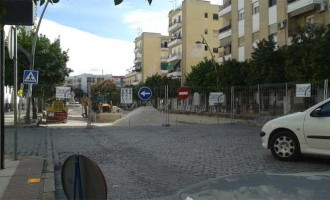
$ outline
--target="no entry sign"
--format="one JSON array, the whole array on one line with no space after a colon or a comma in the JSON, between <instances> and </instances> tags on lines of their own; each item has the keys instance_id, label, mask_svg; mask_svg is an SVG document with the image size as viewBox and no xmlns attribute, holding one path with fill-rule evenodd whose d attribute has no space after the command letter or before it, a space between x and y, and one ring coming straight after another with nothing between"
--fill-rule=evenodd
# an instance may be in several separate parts
<instances>
[{"instance_id":1,"label":"no entry sign","mask_svg":"<svg viewBox=\"0 0 330 200\"><path fill-rule=\"evenodd\" d=\"M187 87L180 87L177 92L177 97L181 99L187 99L189 96L189 91Z\"/></svg>"}]
</instances>

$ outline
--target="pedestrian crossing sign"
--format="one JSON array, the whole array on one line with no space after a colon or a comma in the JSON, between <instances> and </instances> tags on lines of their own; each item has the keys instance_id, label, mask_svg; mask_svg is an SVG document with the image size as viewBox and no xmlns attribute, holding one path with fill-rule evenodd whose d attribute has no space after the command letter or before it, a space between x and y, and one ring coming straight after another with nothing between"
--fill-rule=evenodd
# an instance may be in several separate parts
<instances>
[{"instance_id":1,"label":"pedestrian crossing sign","mask_svg":"<svg viewBox=\"0 0 330 200\"><path fill-rule=\"evenodd\" d=\"M24 70L23 79L23 83L26 84L38 84L38 71L30 70Z\"/></svg>"}]
</instances>

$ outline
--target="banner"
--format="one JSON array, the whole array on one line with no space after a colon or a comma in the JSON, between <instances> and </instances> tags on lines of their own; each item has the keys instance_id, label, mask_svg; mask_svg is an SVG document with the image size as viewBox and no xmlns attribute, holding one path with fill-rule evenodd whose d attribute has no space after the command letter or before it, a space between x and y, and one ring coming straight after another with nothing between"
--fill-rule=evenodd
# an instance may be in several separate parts
<instances>
[{"instance_id":1,"label":"banner","mask_svg":"<svg viewBox=\"0 0 330 200\"><path fill-rule=\"evenodd\" d=\"M296 97L310 97L311 95L311 84L296 84Z\"/></svg>"},{"instance_id":2,"label":"banner","mask_svg":"<svg viewBox=\"0 0 330 200\"><path fill-rule=\"evenodd\" d=\"M221 92L211 92L209 96L209 105L212 106L222 103L226 102L225 101L225 97L223 93Z\"/></svg>"}]
</instances>

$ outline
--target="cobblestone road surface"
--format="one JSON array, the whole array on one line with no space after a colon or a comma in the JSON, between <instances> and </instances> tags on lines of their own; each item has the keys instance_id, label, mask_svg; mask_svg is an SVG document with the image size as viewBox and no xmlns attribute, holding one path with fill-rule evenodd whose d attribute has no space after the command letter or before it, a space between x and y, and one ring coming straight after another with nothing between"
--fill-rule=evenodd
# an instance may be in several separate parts
<instances>
[{"instance_id":1,"label":"cobblestone road surface","mask_svg":"<svg viewBox=\"0 0 330 200\"><path fill-rule=\"evenodd\" d=\"M18 151L19 155L47 158L47 135L50 131L55 166L56 190L56 199L66 199L61 184L60 170L66 158L73 154L83 154L95 161L101 167L107 182L109 199L153 199L157 197L170 195L181 189L196 183L215 177L227 175L265 172L282 173L309 172L318 172L330 171L330 159L306 158L299 162L281 162L274 159L269 151L261 148L261 140L259 136L259 127L244 125L221 124L209 125L196 124L178 125L167 127L158 126L122 127L101 126L86 130L86 123L81 120L78 114L72 119L76 120L71 124L54 124L36 128L20 128L18 135ZM6 132L6 154L13 155L13 128L8 128Z\"/></svg>"},{"instance_id":2,"label":"cobblestone road surface","mask_svg":"<svg viewBox=\"0 0 330 200\"><path fill-rule=\"evenodd\" d=\"M60 183L60 168L66 158L71 155L77 153L88 156L100 166L106 178L108 189L109 199L151 199L172 194L181 189L195 183L214 177L235 174L240 174L264 172L285 173L316 171L330 171L330 161L326 159L318 159L308 158L298 162L288 163L275 160L268 151L261 148L261 141L258 134L259 128L254 126L225 124L223 125L182 125L167 127L99 127L92 129L51 129L56 167L57 189L57 199L63 199L64 195Z\"/></svg>"}]
</instances>

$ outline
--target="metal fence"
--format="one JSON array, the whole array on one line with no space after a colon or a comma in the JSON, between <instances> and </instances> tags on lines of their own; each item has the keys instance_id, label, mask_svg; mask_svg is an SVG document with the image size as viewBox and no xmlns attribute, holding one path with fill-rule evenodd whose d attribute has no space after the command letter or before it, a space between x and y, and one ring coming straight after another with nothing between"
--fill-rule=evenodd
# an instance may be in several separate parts
<instances>
[{"instance_id":1,"label":"metal fence","mask_svg":"<svg viewBox=\"0 0 330 200\"><path fill-rule=\"evenodd\" d=\"M330 90L328 86L328 80L312 83L311 82L308 92L307 97L298 97L296 95L298 87L296 83L264 84L249 86L235 86L218 88L214 87L201 88L203 87L194 88L188 87L191 95L185 100L177 99L177 93L178 87L173 87L169 86L168 91L169 102L167 106L170 112L175 113L196 113L206 115L212 115L222 117L226 117L234 119L245 119L266 121L276 117L295 112L302 111L330 97ZM152 88L153 93L152 99L146 102L139 100L137 96L134 97L134 103L129 107L133 108L145 105L150 105L162 111L166 111L165 98L165 86ZM209 105L209 96L211 92L223 93L223 102L213 105ZM137 94L138 91L133 91L133 94Z\"/></svg>"}]
</instances>

